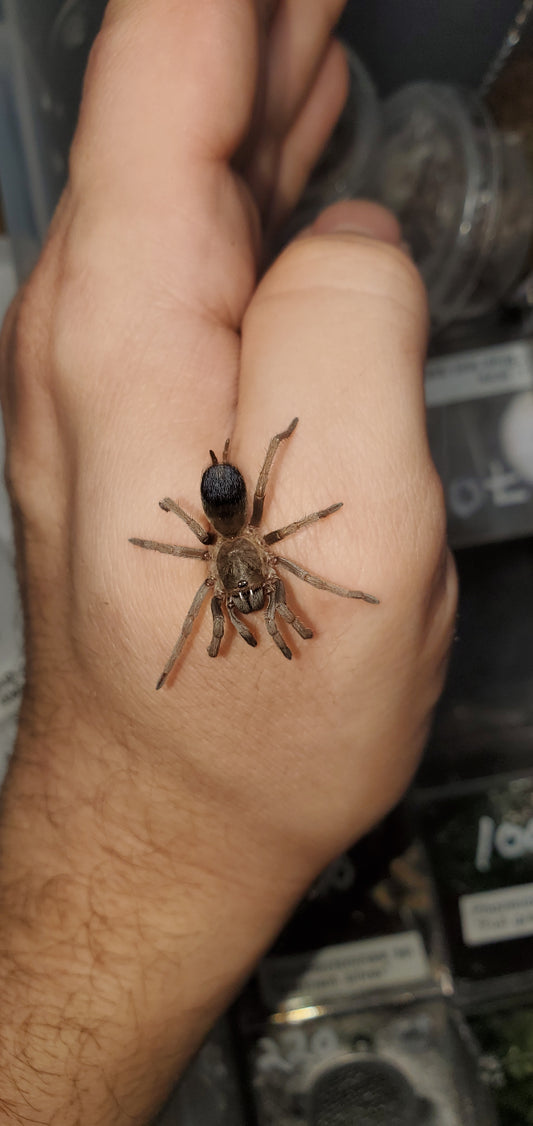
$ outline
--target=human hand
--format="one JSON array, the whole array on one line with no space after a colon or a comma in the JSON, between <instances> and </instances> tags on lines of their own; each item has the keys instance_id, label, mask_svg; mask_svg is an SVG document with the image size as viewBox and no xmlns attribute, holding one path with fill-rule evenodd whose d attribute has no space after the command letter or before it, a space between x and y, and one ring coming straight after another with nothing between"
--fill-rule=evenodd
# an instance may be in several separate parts
<instances>
[{"instance_id":1,"label":"human hand","mask_svg":"<svg viewBox=\"0 0 533 1126\"><path fill-rule=\"evenodd\" d=\"M4 799L4 892L14 925L7 938L21 967L42 966L41 998L61 974L70 988L69 1067L96 1068L105 1058L105 1087L134 1121L143 1121L187 1056L321 866L374 823L399 798L416 764L441 682L454 611L455 581L445 548L442 503L425 436L422 378L426 328L425 298L415 269L400 249L395 221L371 205L346 204L328 211L283 254L254 289L265 238L294 201L342 104L346 76L340 48L327 40L340 2L271 4L112 0L91 60L69 181L39 266L14 307L4 334L3 400L8 444L8 472L17 520L27 627L28 675L18 745ZM291 540L290 557L329 579L379 596L380 606L348 601L289 581L291 603L315 632L315 640L296 643L290 667L258 623L259 645L253 652L228 630L216 663L206 656L211 624L201 618L174 674L161 693L153 689L203 575L201 562L138 551L127 542L131 536L195 546L194 537L156 502L169 494L201 520L198 483L209 457L231 435L231 457L253 485L270 438L298 414L299 428L278 454L267 494L263 531L342 499L343 510ZM95 1078L80 1099L80 1121L94 1121L97 1100L111 1113ZM28 914L39 923L21 954ZM59 1097L43 1083L43 1108Z\"/></svg>"}]
</instances>

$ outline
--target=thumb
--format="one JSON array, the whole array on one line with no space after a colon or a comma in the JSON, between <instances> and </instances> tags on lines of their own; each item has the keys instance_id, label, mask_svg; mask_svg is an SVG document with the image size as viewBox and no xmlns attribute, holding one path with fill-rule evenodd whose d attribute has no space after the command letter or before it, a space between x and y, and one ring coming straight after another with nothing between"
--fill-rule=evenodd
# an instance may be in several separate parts
<instances>
[{"instance_id":1,"label":"thumb","mask_svg":"<svg viewBox=\"0 0 533 1126\"><path fill-rule=\"evenodd\" d=\"M328 207L320 213L309 227L298 236L337 234L343 233L367 236L397 247L402 245L402 232L397 219L391 212L379 204L368 200L343 200Z\"/></svg>"},{"instance_id":2,"label":"thumb","mask_svg":"<svg viewBox=\"0 0 533 1126\"><path fill-rule=\"evenodd\" d=\"M327 210L281 254L262 280L248 308L243 325L238 424L233 444L244 464L256 462L259 449L294 416L301 418L297 436L276 466L264 517L270 522L289 517L275 484L281 469L295 502L307 512L342 499L346 509L334 524L354 534L365 579L390 568L400 546L408 555L424 512L433 520L439 542L443 531L441 498L427 443L423 389L423 373L427 336L427 308L424 287L413 263L399 247L401 236L396 220L381 208L369 203L345 203ZM383 583L394 577L384 573Z\"/></svg>"},{"instance_id":3,"label":"thumb","mask_svg":"<svg viewBox=\"0 0 533 1126\"><path fill-rule=\"evenodd\" d=\"M331 720L346 727L353 745L373 747L372 759L356 782L373 819L397 800L412 772L426 736L430 715L441 689L455 606L454 570L446 553L442 493L426 440L423 375L427 333L425 289L412 262L399 246L400 234L394 219L373 206L350 204L326 212L282 253L262 280L248 308L243 326L241 380L237 425L231 449L238 465L257 465L270 437L298 416L299 425L278 456L269 480L262 529L265 533L341 501L342 509L298 532L280 552L292 562L341 586L366 591L380 600L379 606L351 602L297 582L291 584L290 601L317 630L316 646L306 658L305 689L313 700L316 692Z\"/></svg>"}]
</instances>

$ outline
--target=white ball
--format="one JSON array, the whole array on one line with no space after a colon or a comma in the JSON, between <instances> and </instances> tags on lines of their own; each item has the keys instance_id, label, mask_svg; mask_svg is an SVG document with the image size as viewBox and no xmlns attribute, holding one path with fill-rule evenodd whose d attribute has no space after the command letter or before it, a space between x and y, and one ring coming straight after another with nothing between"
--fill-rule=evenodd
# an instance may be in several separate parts
<instances>
[{"instance_id":1,"label":"white ball","mask_svg":"<svg viewBox=\"0 0 533 1126\"><path fill-rule=\"evenodd\" d=\"M529 484L533 485L533 391L528 391L516 395L504 411L500 423L500 437L502 452L511 468L515 470L523 480Z\"/></svg>"}]
</instances>

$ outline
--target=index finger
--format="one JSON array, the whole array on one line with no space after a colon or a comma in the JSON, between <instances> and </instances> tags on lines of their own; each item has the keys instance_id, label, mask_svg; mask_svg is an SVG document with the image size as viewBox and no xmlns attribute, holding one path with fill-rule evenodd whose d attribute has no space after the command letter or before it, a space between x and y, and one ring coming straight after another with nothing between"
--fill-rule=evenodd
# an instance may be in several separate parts
<instances>
[{"instance_id":1,"label":"index finger","mask_svg":"<svg viewBox=\"0 0 533 1126\"><path fill-rule=\"evenodd\" d=\"M110 0L89 60L79 123L72 154L72 172L75 179L87 177L113 198L157 199L159 208L176 203L184 179L189 183L191 160L222 159L235 151L249 123L256 78L258 42L257 14L253 0L216 0L195 0L193 4L177 0Z\"/></svg>"}]
</instances>

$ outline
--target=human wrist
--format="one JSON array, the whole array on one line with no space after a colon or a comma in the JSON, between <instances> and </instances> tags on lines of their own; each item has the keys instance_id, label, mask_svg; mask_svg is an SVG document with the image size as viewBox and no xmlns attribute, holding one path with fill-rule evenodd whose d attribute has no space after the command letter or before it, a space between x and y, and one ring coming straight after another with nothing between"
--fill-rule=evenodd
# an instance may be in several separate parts
<instances>
[{"instance_id":1,"label":"human wrist","mask_svg":"<svg viewBox=\"0 0 533 1126\"><path fill-rule=\"evenodd\" d=\"M95 801L94 767L70 789L61 781L63 746L51 760L50 748L41 747L42 757L23 727L4 797L0 891L3 901L0 982L9 1018L0 1037L7 1061L0 1085L0 1102L11 1098L18 1114L16 1090L29 1083L41 1114L61 1124L123 1121L111 1117L102 1083L104 1072L111 1094L131 1113L132 1090L136 1092L135 1121L145 1121L165 1094L189 1056L238 987L280 925L299 889L275 880L268 864L257 865L255 886L250 863L239 866L237 853L223 850L221 826L203 825L198 811L182 810L182 821L173 832L159 792L148 806L144 786L133 783L122 760L122 748L107 748L108 786L115 779L114 800L103 800L104 776L100 779L100 797ZM89 1076L80 1118L68 1117L68 1101L80 1076ZM202 831L219 844L210 851L201 844ZM32 1074L25 1070L22 1052L32 1059ZM57 1088L57 1072L63 1073L63 1082Z\"/></svg>"},{"instance_id":2,"label":"human wrist","mask_svg":"<svg viewBox=\"0 0 533 1126\"><path fill-rule=\"evenodd\" d=\"M311 873L294 838L294 864L287 863L287 840L280 820L278 837L269 804L263 817L261 809L245 809L238 790L214 794L216 786L198 770L198 776L191 780L195 748L187 747L185 753L176 737L172 763L163 750L159 757L154 746L142 746L132 738L119 740L108 731L76 719L60 734L58 730L46 736L23 719L4 792L1 832L8 835L10 864L24 866L26 856L44 870L56 864L83 884L97 867L101 878L110 867L114 894L130 900L153 890L155 880L165 892L165 916L170 916L181 888L191 882L199 893L217 887L238 899L264 884L272 902L272 887L278 887L281 902L299 895ZM198 761L206 757L198 739Z\"/></svg>"}]
</instances>

